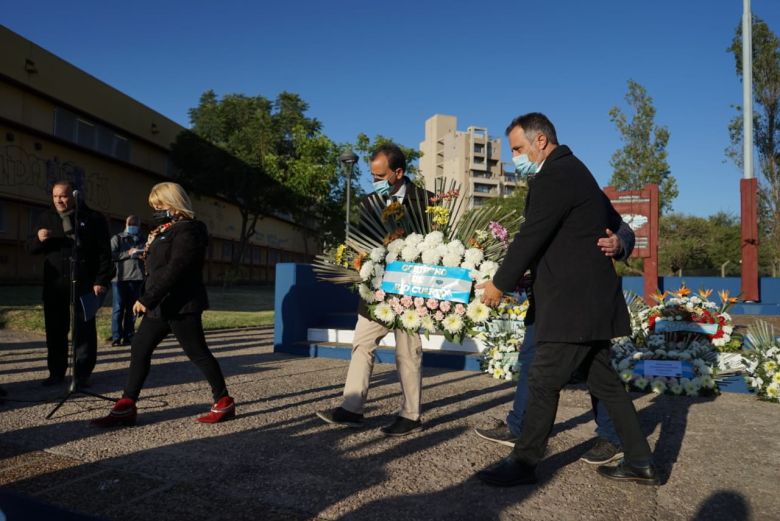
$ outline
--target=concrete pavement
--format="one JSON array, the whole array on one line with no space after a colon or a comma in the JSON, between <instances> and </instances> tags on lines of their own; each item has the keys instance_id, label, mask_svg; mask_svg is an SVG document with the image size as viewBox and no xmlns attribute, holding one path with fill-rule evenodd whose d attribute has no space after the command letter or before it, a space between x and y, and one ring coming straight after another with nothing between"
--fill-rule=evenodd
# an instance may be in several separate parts
<instances>
[{"instance_id":1,"label":"concrete pavement","mask_svg":"<svg viewBox=\"0 0 780 521\"><path fill-rule=\"evenodd\" d=\"M426 369L423 394L425 431L403 438L384 438L378 431L399 405L400 394L394 366L376 366L364 430L328 426L313 416L317 410L337 406L348 363L340 360L299 358L272 353L272 329L220 331L207 336L239 407L237 419L218 425L201 425L193 420L209 408L209 386L170 338L158 349L141 399L138 427L104 431L91 427L87 420L107 413L110 403L82 395L67 402L50 421L44 418L64 389L42 388L39 383L45 376L45 344L40 336L0 330L0 381L9 394L0 406L0 484L2 491L100 518L121 520L446 519L610 520L779 519L775 495L780 478L780 405L757 401L750 395L725 394L714 399L633 395L664 483L659 487L615 483L601 477L579 458L589 447L594 431L588 394L580 387L564 390L548 458L539 466L539 486L504 489L489 488L473 478L473 473L505 456L509 449L479 439L471 429L504 417L511 402L513 386L477 373ZM125 347L101 347L91 390L118 397L126 375L130 351Z\"/></svg>"}]
</instances>

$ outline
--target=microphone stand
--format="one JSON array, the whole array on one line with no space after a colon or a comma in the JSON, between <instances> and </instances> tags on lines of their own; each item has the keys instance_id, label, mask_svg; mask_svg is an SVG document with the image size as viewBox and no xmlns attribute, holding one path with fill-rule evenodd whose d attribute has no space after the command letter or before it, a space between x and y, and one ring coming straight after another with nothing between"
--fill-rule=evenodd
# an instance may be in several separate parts
<instances>
[{"instance_id":1,"label":"microphone stand","mask_svg":"<svg viewBox=\"0 0 780 521\"><path fill-rule=\"evenodd\" d=\"M116 402L117 400L109 397L88 391L79 386L76 376L76 348L80 335L77 326L77 313L79 301L78 292L78 272L79 252L81 244L79 230L80 226L79 219L79 203L78 192L74 190L75 207L74 211L73 244L70 261L70 321L71 340L69 344L70 355L69 362L70 383L66 394L45 418L50 419L63 404L72 396L78 393L102 399L107 401ZM82 312L82 318L86 318Z\"/></svg>"}]
</instances>

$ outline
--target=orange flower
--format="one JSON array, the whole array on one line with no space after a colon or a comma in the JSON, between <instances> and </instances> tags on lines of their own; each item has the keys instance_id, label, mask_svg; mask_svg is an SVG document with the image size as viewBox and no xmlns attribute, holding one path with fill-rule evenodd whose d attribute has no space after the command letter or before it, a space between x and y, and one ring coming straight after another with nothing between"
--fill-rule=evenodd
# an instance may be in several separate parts
<instances>
[{"instance_id":1,"label":"orange flower","mask_svg":"<svg viewBox=\"0 0 780 521\"><path fill-rule=\"evenodd\" d=\"M723 303L726 303L730 301L729 292L728 290L722 290L718 292L718 295L720 299Z\"/></svg>"},{"instance_id":2,"label":"orange flower","mask_svg":"<svg viewBox=\"0 0 780 521\"><path fill-rule=\"evenodd\" d=\"M393 232L389 233L383 240L384 245L386 246L396 239L403 237L405 232L403 228L396 228Z\"/></svg>"},{"instance_id":3,"label":"orange flower","mask_svg":"<svg viewBox=\"0 0 780 521\"><path fill-rule=\"evenodd\" d=\"M663 302L666 297L668 293L669 292L663 291L665 292L661 293L657 290L654 294L651 295L651 299L652 298L659 303L659 304Z\"/></svg>"},{"instance_id":4,"label":"orange flower","mask_svg":"<svg viewBox=\"0 0 780 521\"><path fill-rule=\"evenodd\" d=\"M679 297L681 298L687 296L691 293L691 290L689 289L684 285L682 285L675 294Z\"/></svg>"},{"instance_id":5,"label":"orange flower","mask_svg":"<svg viewBox=\"0 0 780 521\"><path fill-rule=\"evenodd\" d=\"M711 289L706 290L702 289L701 288L698 292L702 299L708 299L712 293L713 290Z\"/></svg>"},{"instance_id":6,"label":"orange flower","mask_svg":"<svg viewBox=\"0 0 780 521\"><path fill-rule=\"evenodd\" d=\"M367 254L363 253L360 253L353 261L353 268L357 271L361 270L362 263Z\"/></svg>"}]
</instances>

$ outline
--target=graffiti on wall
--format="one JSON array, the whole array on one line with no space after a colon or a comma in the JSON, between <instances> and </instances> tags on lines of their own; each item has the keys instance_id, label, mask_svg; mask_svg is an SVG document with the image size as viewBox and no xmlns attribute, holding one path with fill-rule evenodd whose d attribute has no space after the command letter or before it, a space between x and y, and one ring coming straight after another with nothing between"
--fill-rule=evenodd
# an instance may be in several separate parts
<instances>
[{"instance_id":1,"label":"graffiti on wall","mask_svg":"<svg viewBox=\"0 0 780 521\"><path fill-rule=\"evenodd\" d=\"M45 158L33 153L28 153L18 145L5 145L0 147L0 187L17 188L30 188L44 200L48 200L53 184L60 180L69 180L75 188L81 191L89 205L100 210L107 210L111 203L108 175L98 172L87 172L85 168L71 161L62 160L56 156L49 158Z\"/></svg>"}]
</instances>

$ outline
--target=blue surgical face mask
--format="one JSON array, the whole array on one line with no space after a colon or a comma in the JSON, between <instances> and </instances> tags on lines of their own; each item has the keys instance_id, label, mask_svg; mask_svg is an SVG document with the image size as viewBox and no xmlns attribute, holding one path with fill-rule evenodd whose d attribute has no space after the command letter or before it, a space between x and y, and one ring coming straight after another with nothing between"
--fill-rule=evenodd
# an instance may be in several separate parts
<instances>
[{"instance_id":1,"label":"blue surgical face mask","mask_svg":"<svg viewBox=\"0 0 780 521\"><path fill-rule=\"evenodd\" d=\"M138 226L134 226L130 224L128 224L127 227L127 233L129 233L131 235L138 235Z\"/></svg>"},{"instance_id":2,"label":"blue surgical face mask","mask_svg":"<svg viewBox=\"0 0 780 521\"><path fill-rule=\"evenodd\" d=\"M382 180L380 181L374 181L373 183L374 191L381 196L386 196L390 192L391 184L386 180Z\"/></svg>"},{"instance_id":3,"label":"blue surgical face mask","mask_svg":"<svg viewBox=\"0 0 780 521\"><path fill-rule=\"evenodd\" d=\"M517 173L525 176L530 175L537 174L541 166L529 160L527 154L522 154L513 157L512 160L515 166Z\"/></svg>"}]
</instances>

